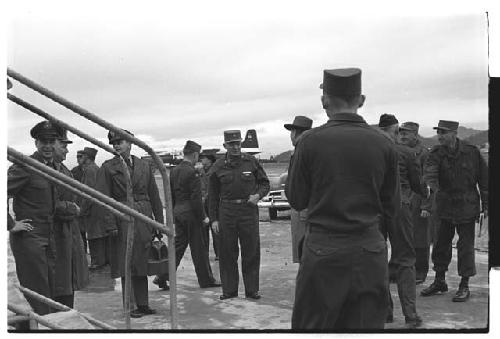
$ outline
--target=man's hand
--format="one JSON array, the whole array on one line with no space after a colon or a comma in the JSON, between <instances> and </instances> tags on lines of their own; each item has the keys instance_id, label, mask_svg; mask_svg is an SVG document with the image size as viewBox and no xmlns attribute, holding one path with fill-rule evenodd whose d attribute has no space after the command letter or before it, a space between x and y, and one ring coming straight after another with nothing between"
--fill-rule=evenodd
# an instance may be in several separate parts
<instances>
[{"instance_id":1,"label":"man's hand","mask_svg":"<svg viewBox=\"0 0 500 339\"><path fill-rule=\"evenodd\" d=\"M73 202L74 207L76 212L75 212L77 217L78 216L79 216L81 212L81 210L79 206L77 206L79 205Z\"/></svg>"},{"instance_id":2,"label":"man's hand","mask_svg":"<svg viewBox=\"0 0 500 339\"><path fill-rule=\"evenodd\" d=\"M10 231L10 232L15 233L22 231L26 231L28 232L33 230L33 226L29 223L33 220L29 219L22 219L24 220L16 221L14 226Z\"/></svg>"},{"instance_id":3,"label":"man's hand","mask_svg":"<svg viewBox=\"0 0 500 339\"><path fill-rule=\"evenodd\" d=\"M213 221L211 226L213 231L217 234L219 233L219 225L218 221Z\"/></svg>"},{"instance_id":4,"label":"man's hand","mask_svg":"<svg viewBox=\"0 0 500 339\"><path fill-rule=\"evenodd\" d=\"M259 194L254 194L249 196L248 201L250 204L257 205L257 204L260 199L260 198Z\"/></svg>"},{"instance_id":5,"label":"man's hand","mask_svg":"<svg viewBox=\"0 0 500 339\"><path fill-rule=\"evenodd\" d=\"M206 217L205 218L202 222L204 226L208 226L209 224L209 219L210 218Z\"/></svg>"},{"instance_id":6,"label":"man's hand","mask_svg":"<svg viewBox=\"0 0 500 339\"><path fill-rule=\"evenodd\" d=\"M427 218L431 216L431 213L430 212L426 210L422 210L420 216L420 217L425 218Z\"/></svg>"}]
</instances>

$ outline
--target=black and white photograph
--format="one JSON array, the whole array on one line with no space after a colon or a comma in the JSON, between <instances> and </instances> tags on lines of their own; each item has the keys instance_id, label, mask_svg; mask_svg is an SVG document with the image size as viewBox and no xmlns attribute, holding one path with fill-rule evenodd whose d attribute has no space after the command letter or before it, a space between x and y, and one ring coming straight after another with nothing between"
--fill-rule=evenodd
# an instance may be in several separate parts
<instances>
[{"instance_id":1,"label":"black and white photograph","mask_svg":"<svg viewBox=\"0 0 500 339\"><path fill-rule=\"evenodd\" d=\"M185 332L386 333L461 332L488 333L495 325L490 313L494 286L490 286L489 177L489 113L491 14L481 5L451 6L424 3L313 1L45 1L23 0L11 2L4 12L6 40L7 98L3 106L2 124L6 152L3 156L7 228L3 244L7 259L3 289L7 294L7 322L4 333L71 332Z\"/></svg>"}]
</instances>

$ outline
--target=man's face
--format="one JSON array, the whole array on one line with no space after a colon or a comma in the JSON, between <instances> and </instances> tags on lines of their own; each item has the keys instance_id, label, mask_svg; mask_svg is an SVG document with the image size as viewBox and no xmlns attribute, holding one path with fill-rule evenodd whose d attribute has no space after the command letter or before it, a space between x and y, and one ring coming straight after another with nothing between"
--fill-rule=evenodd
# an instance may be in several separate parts
<instances>
[{"instance_id":1,"label":"man's face","mask_svg":"<svg viewBox=\"0 0 500 339\"><path fill-rule=\"evenodd\" d=\"M78 153L77 156L77 162L79 166L82 166L85 162L85 155L81 153Z\"/></svg>"},{"instance_id":2,"label":"man's face","mask_svg":"<svg viewBox=\"0 0 500 339\"><path fill-rule=\"evenodd\" d=\"M437 129L437 134L439 143L444 146L450 146L455 142L456 136L456 131L450 131L441 129Z\"/></svg>"},{"instance_id":3,"label":"man's face","mask_svg":"<svg viewBox=\"0 0 500 339\"><path fill-rule=\"evenodd\" d=\"M112 143L112 145L115 151L121 155L130 155L131 145L131 143L125 140L117 140Z\"/></svg>"},{"instance_id":4,"label":"man's face","mask_svg":"<svg viewBox=\"0 0 500 339\"><path fill-rule=\"evenodd\" d=\"M42 156L45 160L50 161L53 159L55 150L55 145L56 141L55 138L44 138L42 139L37 139L36 138L35 143L37 150Z\"/></svg>"},{"instance_id":5,"label":"man's face","mask_svg":"<svg viewBox=\"0 0 500 339\"><path fill-rule=\"evenodd\" d=\"M411 147L413 147L415 146L417 141L417 137L416 132L412 131L404 130L400 130L399 133L399 142L404 145Z\"/></svg>"},{"instance_id":6,"label":"man's face","mask_svg":"<svg viewBox=\"0 0 500 339\"><path fill-rule=\"evenodd\" d=\"M212 166L212 162L208 157L204 156L205 157L201 157L200 160L205 170L211 169L209 168Z\"/></svg>"},{"instance_id":7,"label":"man's face","mask_svg":"<svg viewBox=\"0 0 500 339\"><path fill-rule=\"evenodd\" d=\"M54 150L54 158L57 162L61 162L65 160L66 160L66 156L68 152L67 146L68 144L60 140L56 140Z\"/></svg>"},{"instance_id":8,"label":"man's face","mask_svg":"<svg viewBox=\"0 0 500 339\"><path fill-rule=\"evenodd\" d=\"M241 154L241 141L234 141L232 142L224 143L224 147L227 151L230 156L240 156Z\"/></svg>"}]
</instances>

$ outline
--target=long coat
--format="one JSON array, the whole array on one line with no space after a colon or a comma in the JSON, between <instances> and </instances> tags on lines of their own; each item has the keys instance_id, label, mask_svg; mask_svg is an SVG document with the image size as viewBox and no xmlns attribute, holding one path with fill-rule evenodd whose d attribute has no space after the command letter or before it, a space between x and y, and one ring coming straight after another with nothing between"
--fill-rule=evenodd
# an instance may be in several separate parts
<instances>
[{"instance_id":1,"label":"long coat","mask_svg":"<svg viewBox=\"0 0 500 339\"><path fill-rule=\"evenodd\" d=\"M48 297L52 297L54 289L54 273L55 257L54 239L52 235L55 194L54 185L42 176L32 173L23 166L15 164L8 169L7 191L8 196L13 198L13 209L17 220L32 219L31 224L34 228L31 232L23 231L10 234L10 244L16 263L16 272L21 285ZM31 299L27 298L36 313L41 314L46 314L50 312L50 308L44 304ZM31 157L43 163L43 157L36 151ZM14 226L14 221L8 214L8 230Z\"/></svg>"},{"instance_id":2,"label":"long coat","mask_svg":"<svg viewBox=\"0 0 500 339\"><path fill-rule=\"evenodd\" d=\"M134 209L147 216L163 223L163 209L155 179L152 166L147 162L132 155L133 167L131 174L132 187L134 202ZM103 208L99 208L104 223L103 228L109 231L117 230L119 234L111 239L110 260L112 278L124 277L124 270L127 232L126 223ZM122 163L118 156L104 162L98 172L96 189L122 203L126 203L126 180ZM153 232L153 227L134 219L134 238L132 254L132 266L131 275L136 276L147 276L147 265Z\"/></svg>"},{"instance_id":3,"label":"long coat","mask_svg":"<svg viewBox=\"0 0 500 339\"><path fill-rule=\"evenodd\" d=\"M81 232L87 232L87 239L91 240L93 239L105 237L107 235L99 222L94 218L95 214L93 214L94 207L94 203L90 200L86 199L79 199L81 210L79 221ZM95 188L97 179L97 175L99 168L95 163L92 163L83 167L83 174L81 180L82 183L92 188Z\"/></svg>"},{"instance_id":4,"label":"long coat","mask_svg":"<svg viewBox=\"0 0 500 339\"><path fill-rule=\"evenodd\" d=\"M75 194L64 188L56 187L57 198L55 207L54 224L54 233L56 249L55 286L54 296L60 296L71 295L75 290L79 290L88 285L89 281L88 263L77 220L76 209L73 204L76 200ZM60 172L70 177L73 177L71 172L62 162L55 165Z\"/></svg>"}]
</instances>

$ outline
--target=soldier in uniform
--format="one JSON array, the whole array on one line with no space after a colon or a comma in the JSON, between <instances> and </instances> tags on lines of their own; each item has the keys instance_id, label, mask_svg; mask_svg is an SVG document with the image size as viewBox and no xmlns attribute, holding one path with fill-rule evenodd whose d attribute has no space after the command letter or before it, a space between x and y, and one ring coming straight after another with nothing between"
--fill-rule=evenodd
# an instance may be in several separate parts
<instances>
[{"instance_id":1,"label":"soldier in uniform","mask_svg":"<svg viewBox=\"0 0 500 339\"><path fill-rule=\"evenodd\" d=\"M8 229L10 233L10 245L15 259L17 276L21 285L49 298L53 297L54 289L55 249L53 227L53 219L56 199L54 185L42 176L32 173L25 166L14 164L8 170L7 192L9 197L13 197L13 208L16 219L8 215ZM50 167L55 169L54 160L54 146L59 135L58 130L50 121L43 121L34 126L29 133L35 140L37 151L30 157ZM26 296L35 313L42 315L50 313L52 309L47 305Z\"/></svg>"},{"instance_id":2,"label":"soldier in uniform","mask_svg":"<svg viewBox=\"0 0 500 339\"><path fill-rule=\"evenodd\" d=\"M209 220L204 211L202 203L201 186L200 177L194 166L198 159L202 147L194 141L188 140L183 149L184 158L182 162L171 171L170 177L175 225L176 268L180 263L187 247L189 245L192 258L200 288L220 287L221 285L215 281L209 262L208 251L208 245L203 234L203 230L204 224L208 225ZM159 286L164 289L169 275L167 274L153 281Z\"/></svg>"},{"instance_id":3,"label":"soldier in uniform","mask_svg":"<svg viewBox=\"0 0 500 339\"><path fill-rule=\"evenodd\" d=\"M209 172L216 160L216 155L215 155L218 150L203 150L200 154L200 159L202 166L199 170L200 174L202 198L204 210L206 215L209 216L208 190L209 176ZM215 255L215 261L219 261L219 249L219 238L217 234L213 231L211 227L206 227L204 235L207 243L207 251L209 247L210 232L212 236L212 240L213 248Z\"/></svg>"},{"instance_id":4,"label":"soldier in uniform","mask_svg":"<svg viewBox=\"0 0 500 339\"><path fill-rule=\"evenodd\" d=\"M77 217L80 213L80 208L76 202L76 197L74 193L62 187L56 187L57 199L55 207L54 224L54 231L56 250L55 275L55 283L54 300L55 300L73 309L74 302L74 291L82 289L87 286L89 282L88 265L83 243L77 221ZM68 152L67 145L73 142L67 138L67 131L57 125L61 137L56 140L54 158L56 169L63 174L72 177L71 171L63 164Z\"/></svg>"},{"instance_id":5,"label":"soldier in uniform","mask_svg":"<svg viewBox=\"0 0 500 339\"><path fill-rule=\"evenodd\" d=\"M470 296L469 285L469 277L476 275L474 242L475 238L475 220L479 217L481 210L486 216L488 209L488 167L478 148L457 138L457 131L459 123L454 121L440 120L436 128L439 142L431 151L426 163L424 179L436 196L437 213L441 221L438 232L438 237L432 252L433 269L436 273L434 282L421 292L421 296L430 296L449 290L445 281L445 274L452 259L452 242L456 230L458 234L457 250L458 254L458 273L461 278L458 290L452 300L456 302L463 302L468 300Z\"/></svg>"},{"instance_id":6,"label":"soldier in uniform","mask_svg":"<svg viewBox=\"0 0 500 339\"><path fill-rule=\"evenodd\" d=\"M140 159L130 154L132 144L111 130L108 134L109 142L125 161L131 178L132 191L134 203L133 208L143 214L154 219L160 223L164 221L162 204L154 177L153 169L149 162ZM137 309L132 310L130 316L136 318L157 312L149 307L148 292L147 266L153 233L153 227L136 219L134 223L134 237L132 253L131 281ZM124 285L126 241L128 224L100 208L104 222L104 227L112 237L110 250L111 278L121 277ZM96 189L122 203L126 203L127 199L126 184L126 179L121 160L118 155L111 159L104 162L98 172L96 185ZM125 132L133 136L129 131Z\"/></svg>"},{"instance_id":7,"label":"soldier in uniform","mask_svg":"<svg viewBox=\"0 0 500 339\"><path fill-rule=\"evenodd\" d=\"M303 239L305 235L306 222L307 218L307 209L300 211L291 208L291 224L292 246L292 259L294 263L299 263ZM290 136L293 147L295 148L300 137L304 131L311 129L313 121L309 118L305 116L295 116L293 123L284 125L285 129L290 130ZM289 169L293 160L293 150L291 155Z\"/></svg>"},{"instance_id":8,"label":"soldier in uniform","mask_svg":"<svg viewBox=\"0 0 500 339\"><path fill-rule=\"evenodd\" d=\"M398 166L401 197L401 205L398 210L396 219L391 219L386 222L385 229L388 234L391 245L391 259L396 271L396 281L398 289L398 294L407 326L411 328L415 328L421 326L422 320L418 315L416 309L416 296L415 253L413 236L414 230L414 226L412 222L410 206L412 195L418 194L427 198L427 191L423 183L419 166L415 156L411 149L404 145L396 143L398 137L399 123L395 116L391 114L384 114L380 117L379 128L390 137L398 154ZM393 319L393 305L391 297L389 293L389 307L387 321L392 323Z\"/></svg>"},{"instance_id":9,"label":"soldier in uniform","mask_svg":"<svg viewBox=\"0 0 500 339\"><path fill-rule=\"evenodd\" d=\"M411 218L414 228L414 245L416 257L415 266L416 280L416 284L422 284L426 279L429 268L430 248L433 230L431 221L432 197L425 198L418 194L412 193L410 201ZM424 166L429 154L428 150L422 145L418 137L419 124L414 122L404 122L399 128L399 137L400 143L410 148L415 155L422 175L424 172Z\"/></svg>"},{"instance_id":10,"label":"soldier in uniform","mask_svg":"<svg viewBox=\"0 0 500 339\"><path fill-rule=\"evenodd\" d=\"M221 300L237 297L239 280L238 263L239 249L238 240L241 246L242 270L246 298L255 299L260 299L259 289L260 247L258 201L268 193L270 188L269 179L257 159L250 155L241 152L241 132L237 130L229 130L224 132L224 148L228 151L223 158L217 160L210 171L209 186L209 213L214 231L219 234L220 244L220 273L222 285L222 291Z\"/></svg>"},{"instance_id":11,"label":"soldier in uniform","mask_svg":"<svg viewBox=\"0 0 500 339\"><path fill-rule=\"evenodd\" d=\"M85 160L84 156L85 156L84 150L80 150L78 151L77 152L77 166L73 167L71 170L71 172L73 176L73 178L79 181L81 181L81 179L83 175L83 168Z\"/></svg>"},{"instance_id":12,"label":"soldier in uniform","mask_svg":"<svg viewBox=\"0 0 500 339\"><path fill-rule=\"evenodd\" d=\"M297 210L308 208L307 229L296 284L295 300L292 317L292 329L382 329L386 318L388 299L387 245L379 229L381 222L395 217L400 202L398 182L398 156L391 142L367 124L357 111L364 103L365 96L361 94L361 70L356 68L325 70L322 84L323 94L321 98L329 120L326 124L312 129L302 136L296 148L289 179L289 199L291 206Z\"/></svg>"}]
</instances>

